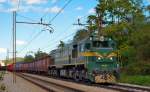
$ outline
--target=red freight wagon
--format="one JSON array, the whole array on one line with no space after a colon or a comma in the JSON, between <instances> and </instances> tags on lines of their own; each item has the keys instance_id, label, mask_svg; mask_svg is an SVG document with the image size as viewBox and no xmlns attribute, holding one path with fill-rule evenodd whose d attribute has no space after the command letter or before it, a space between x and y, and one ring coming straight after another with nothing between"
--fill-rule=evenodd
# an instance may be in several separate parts
<instances>
[{"instance_id":1,"label":"red freight wagon","mask_svg":"<svg viewBox=\"0 0 150 92\"><path fill-rule=\"evenodd\" d=\"M50 56L47 56L39 59L35 62L35 66L36 72L41 73L47 73L48 71L48 66L53 64L54 63Z\"/></svg>"},{"instance_id":2,"label":"red freight wagon","mask_svg":"<svg viewBox=\"0 0 150 92\"><path fill-rule=\"evenodd\" d=\"M8 66L7 64L7 70L12 72L13 70L13 64L9 64Z\"/></svg>"}]
</instances>

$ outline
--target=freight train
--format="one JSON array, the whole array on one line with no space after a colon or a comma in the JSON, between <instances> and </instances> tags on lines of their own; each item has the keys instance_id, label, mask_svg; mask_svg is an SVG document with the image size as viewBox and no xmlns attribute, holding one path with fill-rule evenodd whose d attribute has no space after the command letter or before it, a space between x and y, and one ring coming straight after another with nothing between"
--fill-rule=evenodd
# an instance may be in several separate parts
<instances>
[{"instance_id":1,"label":"freight train","mask_svg":"<svg viewBox=\"0 0 150 92\"><path fill-rule=\"evenodd\" d=\"M86 80L84 81L89 81L97 83L114 83L119 77L119 63L117 59L117 54L116 43L110 38L103 36L99 36L96 31L92 35L82 40L78 41L73 41L72 43L66 44L63 46L51 51L49 56L47 56L29 63L21 62L23 63L16 63L16 70L14 71L23 72L38 73L42 74L43 73L49 75L47 76L63 77L67 78L71 78L77 81L81 81ZM10 67L8 65L8 70L12 71L14 69L11 64Z\"/></svg>"}]
</instances>

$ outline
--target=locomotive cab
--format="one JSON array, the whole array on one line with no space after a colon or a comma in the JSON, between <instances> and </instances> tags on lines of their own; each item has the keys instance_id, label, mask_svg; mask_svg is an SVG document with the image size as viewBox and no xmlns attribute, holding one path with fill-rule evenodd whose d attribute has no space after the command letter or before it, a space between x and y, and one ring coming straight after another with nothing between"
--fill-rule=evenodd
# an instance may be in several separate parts
<instances>
[{"instance_id":1,"label":"locomotive cab","mask_svg":"<svg viewBox=\"0 0 150 92\"><path fill-rule=\"evenodd\" d=\"M109 38L107 38L103 36L97 37L99 36L91 36L90 39L91 43L85 44L85 49L88 50L84 52L88 52L87 51L92 55L84 55L87 59L88 64L87 62L87 64L89 77L90 80L96 83L111 83L115 82L118 77L117 77L119 74L118 69L119 71L119 68L117 60L117 54L115 53L116 47L115 49L115 44L113 40Z\"/></svg>"}]
</instances>

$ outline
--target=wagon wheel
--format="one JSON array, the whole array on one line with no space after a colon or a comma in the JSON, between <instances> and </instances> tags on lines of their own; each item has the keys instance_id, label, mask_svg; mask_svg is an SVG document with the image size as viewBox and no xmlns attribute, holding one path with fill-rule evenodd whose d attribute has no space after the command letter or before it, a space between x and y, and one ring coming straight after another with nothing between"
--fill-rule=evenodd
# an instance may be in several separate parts
<instances>
[{"instance_id":1,"label":"wagon wheel","mask_svg":"<svg viewBox=\"0 0 150 92\"><path fill-rule=\"evenodd\" d=\"M73 74L73 79L78 82L79 81L79 77L78 76L77 77L78 73L76 70Z\"/></svg>"}]
</instances>

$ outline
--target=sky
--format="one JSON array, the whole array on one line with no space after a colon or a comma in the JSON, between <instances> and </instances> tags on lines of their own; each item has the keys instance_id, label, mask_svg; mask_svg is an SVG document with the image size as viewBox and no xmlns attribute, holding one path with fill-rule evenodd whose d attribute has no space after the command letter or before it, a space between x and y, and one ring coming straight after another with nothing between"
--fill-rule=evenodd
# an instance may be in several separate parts
<instances>
[{"instance_id":1,"label":"sky","mask_svg":"<svg viewBox=\"0 0 150 92\"><path fill-rule=\"evenodd\" d=\"M81 27L72 24L77 23L77 20L79 17L84 24L86 21L86 17L91 14L95 14L94 8L97 4L97 0L73 0L62 10L62 7L70 0L20 0L20 3L19 0L0 0L0 60L5 59L7 54L7 49L9 49L9 55L11 58L12 54L12 13L13 11L17 11L16 21L21 22L40 22L41 17L44 23L49 23L50 21L51 26L54 30L53 34L52 32L51 34L48 30L42 31L45 29L47 29L47 27L39 25L23 24L16 23L16 27L17 35L16 41L17 47L17 57L22 57L28 54L34 54L30 51L35 52L39 49L48 53L52 50L56 48L61 40L65 42L69 42L73 37L75 33ZM63 11L52 21L51 20L57 13L61 10ZM143 0L146 5L150 4L150 0Z\"/></svg>"},{"instance_id":2,"label":"sky","mask_svg":"<svg viewBox=\"0 0 150 92\"><path fill-rule=\"evenodd\" d=\"M54 33L51 33L47 30L43 31L44 29L48 29L44 27L46 26L37 25L25 24L21 24L17 23L16 26L17 36L16 40L17 48L17 57L22 57L27 54L32 54L30 51L35 52L39 49L48 53L52 50L56 48L58 45L60 40L67 42L69 42L73 37L78 28L82 28L78 26L74 26L73 24L76 23L78 18L81 18L81 22L85 22L87 16L94 13L94 9L92 9L96 6L97 2L96 0L73 0L66 6L64 10L62 10L62 7L70 0L21 0L18 2L19 0L0 0L0 60L5 59L7 54L7 49L9 49L9 55L11 58L12 54L12 21L12 13L13 11L17 11L16 21L21 22L40 22L41 17L43 21L43 23L49 23L54 16L61 10L63 11L50 23L52 28L54 29Z\"/></svg>"}]
</instances>

